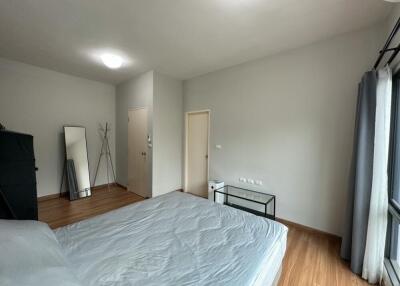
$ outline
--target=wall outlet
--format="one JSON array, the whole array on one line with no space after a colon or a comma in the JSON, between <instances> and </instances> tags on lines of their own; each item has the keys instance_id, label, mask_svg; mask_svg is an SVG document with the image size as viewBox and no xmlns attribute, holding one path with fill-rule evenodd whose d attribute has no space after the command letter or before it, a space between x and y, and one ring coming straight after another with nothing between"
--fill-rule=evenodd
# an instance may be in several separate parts
<instances>
[{"instance_id":1,"label":"wall outlet","mask_svg":"<svg viewBox=\"0 0 400 286\"><path fill-rule=\"evenodd\" d=\"M256 180L255 183L257 185L262 186L263 184L264 183L260 180Z\"/></svg>"},{"instance_id":2,"label":"wall outlet","mask_svg":"<svg viewBox=\"0 0 400 286\"><path fill-rule=\"evenodd\" d=\"M250 184L254 184L254 180L249 178L248 180L247 178L247 182Z\"/></svg>"},{"instance_id":3,"label":"wall outlet","mask_svg":"<svg viewBox=\"0 0 400 286\"><path fill-rule=\"evenodd\" d=\"M239 181L243 183L246 183L247 181L247 179L243 177L239 178Z\"/></svg>"}]
</instances>

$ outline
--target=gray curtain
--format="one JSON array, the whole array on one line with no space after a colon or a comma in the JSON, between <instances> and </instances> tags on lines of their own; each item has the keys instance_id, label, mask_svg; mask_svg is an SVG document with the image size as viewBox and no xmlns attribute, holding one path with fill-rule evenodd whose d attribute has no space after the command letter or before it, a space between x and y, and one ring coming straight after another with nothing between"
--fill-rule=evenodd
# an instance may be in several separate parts
<instances>
[{"instance_id":1,"label":"gray curtain","mask_svg":"<svg viewBox=\"0 0 400 286\"><path fill-rule=\"evenodd\" d=\"M372 182L375 124L376 97L377 75L377 71L371 71L364 74L359 86L354 137L353 154L349 179L348 202L346 212L345 228L341 248L341 257L350 261L351 270L355 273L361 275L365 250L369 211Z\"/></svg>"}]
</instances>

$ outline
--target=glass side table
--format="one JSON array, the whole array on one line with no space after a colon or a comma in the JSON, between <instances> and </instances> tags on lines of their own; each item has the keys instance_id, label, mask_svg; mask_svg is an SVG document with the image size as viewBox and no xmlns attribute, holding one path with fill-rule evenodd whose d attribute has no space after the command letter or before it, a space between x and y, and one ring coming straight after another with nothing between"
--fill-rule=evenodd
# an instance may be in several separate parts
<instances>
[{"instance_id":1,"label":"glass side table","mask_svg":"<svg viewBox=\"0 0 400 286\"><path fill-rule=\"evenodd\" d=\"M275 216L276 202L275 195L267 194L233 186L227 185L214 191L214 202L218 202L238 209L252 213L256 215L265 217L271 219L275 220Z\"/></svg>"}]
</instances>

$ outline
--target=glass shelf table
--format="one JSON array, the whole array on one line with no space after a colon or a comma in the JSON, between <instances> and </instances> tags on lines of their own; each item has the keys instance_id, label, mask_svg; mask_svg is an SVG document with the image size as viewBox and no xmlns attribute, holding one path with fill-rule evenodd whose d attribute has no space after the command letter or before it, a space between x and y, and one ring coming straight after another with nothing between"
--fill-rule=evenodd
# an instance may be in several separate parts
<instances>
[{"instance_id":1,"label":"glass shelf table","mask_svg":"<svg viewBox=\"0 0 400 286\"><path fill-rule=\"evenodd\" d=\"M214 202L220 203L245 211L252 213L256 215L265 217L271 219L275 220L275 216L276 202L275 195L268 194L254 191L229 185L227 185L214 191Z\"/></svg>"}]
</instances>

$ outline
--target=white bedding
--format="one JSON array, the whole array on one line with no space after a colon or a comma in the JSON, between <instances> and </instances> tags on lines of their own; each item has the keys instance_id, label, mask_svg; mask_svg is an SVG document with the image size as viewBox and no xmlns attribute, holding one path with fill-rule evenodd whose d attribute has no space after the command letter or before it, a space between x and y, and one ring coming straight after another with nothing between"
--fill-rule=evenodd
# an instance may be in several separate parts
<instances>
[{"instance_id":1,"label":"white bedding","mask_svg":"<svg viewBox=\"0 0 400 286\"><path fill-rule=\"evenodd\" d=\"M178 192L174 192L138 203L80 222L55 230L56 237L75 271L76 276L86 285L100 286L105 285L220 285L270 285L279 269L286 247L287 228L282 224L186 194Z\"/></svg>"},{"instance_id":2,"label":"white bedding","mask_svg":"<svg viewBox=\"0 0 400 286\"><path fill-rule=\"evenodd\" d=\"M4 220L0 219L0 286L34 286L38 285L43 286L82 286L75 275L58 243L54 234L47 224L36 221L23 220L19 221L15 220Z\"/></svg>"}]
</instances>

